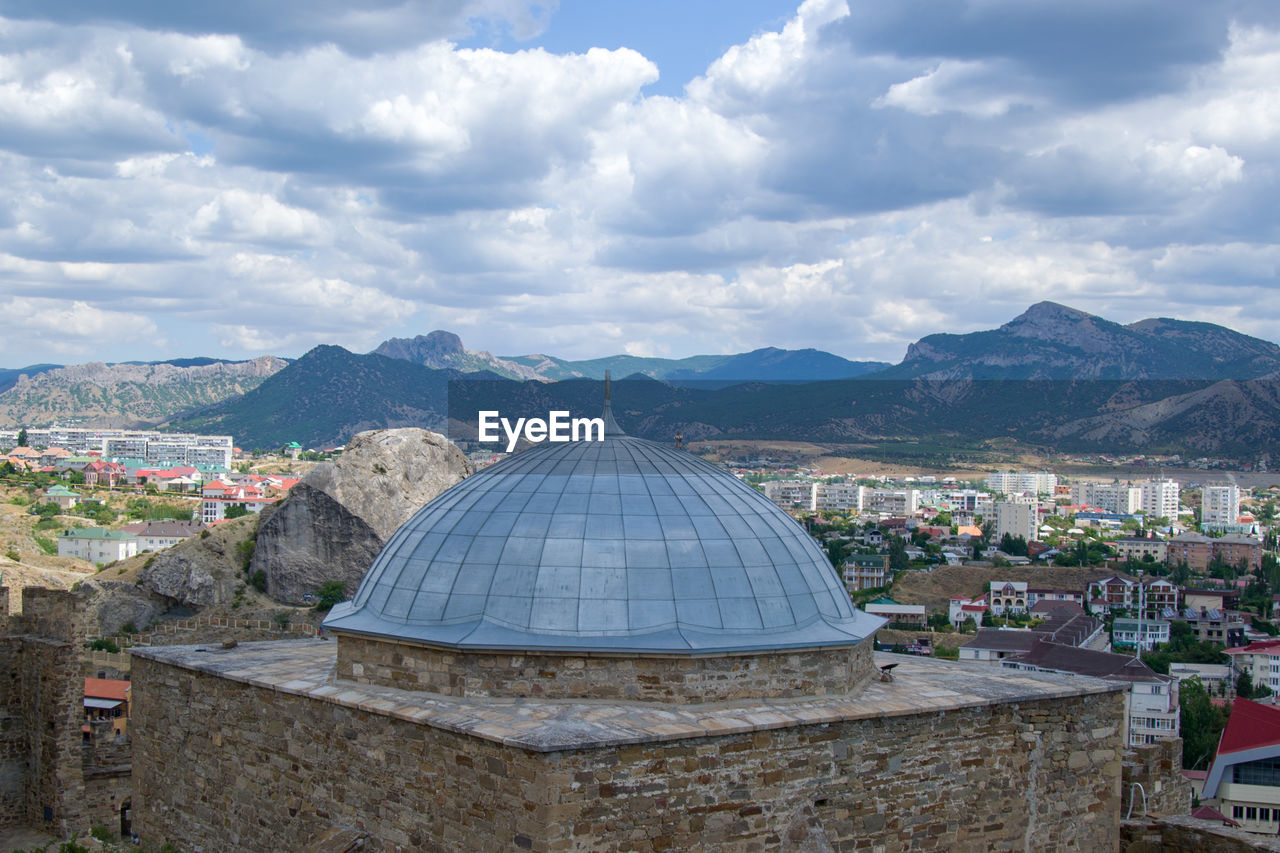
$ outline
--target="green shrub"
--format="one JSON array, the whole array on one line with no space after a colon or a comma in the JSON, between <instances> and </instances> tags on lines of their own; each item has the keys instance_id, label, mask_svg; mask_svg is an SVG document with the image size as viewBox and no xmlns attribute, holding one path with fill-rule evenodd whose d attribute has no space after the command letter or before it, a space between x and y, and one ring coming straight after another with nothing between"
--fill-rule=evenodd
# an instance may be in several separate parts
<instances>
[{"instance_id":1,"label":"green shrub","mask_svg":"<svg viewBox=\"0 0 1280 853\"><path fill-rule=\"evenodd\" d=\"M104 651L109 653L116 654L120 652L120 646L115 642L107 638L99 638L94 640L90 644L90 649L96 651Z\"/></svg>"},{"instance_id":2,"label":"green shrub","mask_svg":"<svg viewBox=\"0 0 1280 853\"><path fill-rule=\"evenodd\" d=\"M105 843L110 843L114 841L113 835L110 829L103 825L94 825L90 831L90 836L99 841Z\"/></svg>"},{"instance_id":3,"label":"green shrub","mask_svg":"<svg viewBox=\"0 0 1280 853\"><path fill-rule=\"evenodd\" d=\"M345 583L341 581L328 581L321 584L317 592L317 603L314 610L321 611L327 611L345 599Z\"/></svg>"},{"instance_id":4,"label":"green shrub","mask_svg":"<svg viewBox=\"0 0 1280 853\"><path fill-rule=\"evenodd\" d=\"M267 588L267 578L264 570L258 570L251 575L249 582L255 589L261 592L266 592Z\"/></svg>"},{"instance_id":5,"label":"green shrub","mask_svg":"<svg viewBox=\"0 0 1280 853\"><path fill-rule=\"evenodd\" d=\"M56 541L50 538L36 536L35 540L41 549L48 555L56 555L58 550Z\"/></svg>"},{"instance_id":6,"label":"green shrub","mask_svg":"<svg viewBox=\"0 0 1280 853\"><path fill-rule=\"evenodd\" d=\"M20 555L16 549L11 547L6 551L5 556L10 560L14 562L21 562Z\"/></svg>"}]
</instances>

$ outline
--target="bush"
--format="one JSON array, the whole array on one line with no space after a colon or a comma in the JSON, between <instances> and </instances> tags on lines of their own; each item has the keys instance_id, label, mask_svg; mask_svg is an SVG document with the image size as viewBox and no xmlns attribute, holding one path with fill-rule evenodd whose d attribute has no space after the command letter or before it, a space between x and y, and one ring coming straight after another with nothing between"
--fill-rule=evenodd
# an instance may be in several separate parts
<instances>
[{"instance_id":1,"label":"bush","mask_svg":"<svg viewBox=\"0 0 1280 853\"><path fill-rule=\"evenodd\" d=\"M120 628L118 633L127 635L131 635L139 633L135 623L131 621L126 621Z\"/></svg>"},{"instance_id":2,"label":"bush","mask_svg":"<svg viewBox=\"0 0 1280 853\"><path fill-rule=\"evenodd\" d=\"M16 563L21 561L20 555L16 549L11 547L6 551L5 556L10 560Z\"/></svg>"},{"instance_id":3,"label":"bush","mask_svg":"<svg viewBox=\"0 0 1280 853\"><path fill-rule=\"evenodd\" d=\"M90 644L90 649L96 651L104 651L110 653L115 654L120 652L120 647L117 643L107 638L99 638L94 640Z\"/></svg>"},{"instance_id":4,"label":"bush","mask_svg":"<svg viewBox=\"0 0 1280 853\"><path fill-rule=\"evenodd\" d=\"M251 575L249 581L254 588L260 592L266 592L267 588L267 578L264 570L258 570Z\"/></svg>"},{"instance_id":5,"label":"bush","mask_svg":"<svg viewBox=\"0 0 1280 853\"><path fill-rule=\"evenodd\" d=\"M317 592L317 603L314 610L321 611L327 611L345 599L345 583L341 581L329 581L321 584Z\"/></svg>"},{"instance_id":6,"label":"bush","mask_svg":"<svg viewBox=\"0 0 1280 853\"><path fill-rule=\"evenodd\" d=\"M110 829L102 825L94 825L90 831L90 836L99 841L105 843L110 843L115 840Z\"/></svg>"},{"instance_id":7,"label":"bush","mask_svg":"<svg viewBox=\"0 0 1280 853\"><path fill-rule=\"evenodd\" d=\"M53 540L46 537L40 537L38 536L34 539L41 549L48 555L56 555L58 550L56 541Z\"/></svg>"}]
</instances>

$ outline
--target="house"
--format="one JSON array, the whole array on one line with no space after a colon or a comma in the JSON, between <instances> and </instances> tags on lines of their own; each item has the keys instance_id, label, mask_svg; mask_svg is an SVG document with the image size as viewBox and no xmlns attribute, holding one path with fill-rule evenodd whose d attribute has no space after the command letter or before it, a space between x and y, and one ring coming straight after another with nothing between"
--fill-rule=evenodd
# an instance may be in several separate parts
<instances>
[{"instance_id":1,"label":"house","mask_svg":"<svg viewBox=\"0 0 1280 853\"><path fill-rule=\"evenodd\" d=\"M879 599L864 605L862 609L869 614L880 616L888 619L891 626L897 624L908 625L914 627L925 627L927 623L927 614L924 605L909 605L896 603L889 599Z\"/></svg>"},{"instance_id":2,"label":"house","mask_svg":"<svg viewBox=\"0 0 1280 853\"><path fill-rule=\"evenodd\" d=\"M1266 686L1274 693L1280 693L1280 639L1272 639L1234 648L1227 648L1224 653L1230 658L1233 673L1235 677L1245 673L1249 674L1254 686Z\"/></svg>"},{"instance_id":3,"label":"house","mask_svg":"<svg viewBox=\"0 0 1280 853\"><path fill-rule=\"evenodd\" d=\"M1037 641L1048 641L1073 646L1085 646L1104 641L1103 624L1098 620L1086 615L1080 607L1067 603L1041 602L1035 615L1044 615L1045 621L1034 629L1010 629L980 628L973 640L959 648L959 660L999 664L1005 658L1031 651Z\"/></svg>"},{"instance_id":4,"label":"house","mask_svg":"<svg viewBox=\"0 0 1280 853\"><path fill-rule=\"evenodd\" d=\"M1090 583L1088 591L1091 607L1095 601L1104 602L1108 611L1120 609L1135 611L1141 606L1144 618L1154 618L1166 608L1177 608L1179 592L1177 585L1161 578L1143 578L1134 581L1115 574L1107 578Z\"/></svg>"},{"instance_id":5,"label":"house","mask_svg":"<svg viewBox=\"0 0 1280 853\"><path fill-rule=\"evenodd\" d=\"M1186 588L1183 592L1183 606L1188 609L1201 611L1210 610L1224 611L1238 603L1239 595L1238 590L1220 589Z\"/></svg>"},{"instance_id":6,"label":"house","mask_svg":"<svg viewBox=\"0 0 1280 853\"><path fill-rule=\"evenodd\" d=\"M1115 549L1117 557L1122 560L1142 561L1149 556L1153 562L1161 563L1165 562L1167 555L1167 546L1165 540L1154 538L1133 538L1121 538L1107 543Z\"/></svg>"},{"instance_id":7,"label":"house","mask_svg":"<svg viewBox=\"0 0 1280 853\"><path fill-rule=\"evenodd\" d=\"M1171 631L1170 621L1157 619L1144 619L1116 618L1113 623L1113 645L1132 647L1139 644L1143 651L1149 651L1159 644L1166 644L1170 641Z\"/></svg>"},{"instance_id":8,"label":"house","mask_svg":"<svg viewBox=\"0 0 1280 853\"><path fill-rule=\"evenodd\" d=\"M1028 609L1028 584L1024 582L1008 582L992 581L989 586L990 608L993 615L1004 615L1008 613L1025 613Z\"/></svg>"},{"instance_id":9,"label":"house","mask_svg":"<svg viewBox=\"0 0 1280 853\"><path fill-rule=\"evenodd\" d=\"M104 564L128 558L136 555L138 548L138 539L133 535L120 530L112 530L94 527L63 530L57 539L58 556L76 557L94 563Z\"/></svg>"},{"instance_id":10,"label":"house","mask_svg":"<svg viewBox=\"0 0 1280 853\"><path fill-rule=\"evenodd\" d=\"M1249 832L1271 835L1280 835L1280 708L1238 697L1234 702L1230 716L1220 739L1217 752L1204 781L1202 799L1213 803L1221 813L1240 823Z\"/></svg>"},{"instance_id":11,"label":"house","mask_svg":"<svg viewBox=\"0 0 1280 853\"><path fill-rule=\"evenodd\" d=\"M61 485L56 485L46 490L44 497L45 501L54 503L64 510L70 509L76 506L80 499L80 495L76 492Z\"/></svg>"},{"instance_id":12,"label":"house","mask_svg":"<svg viewBox=\"0 0 1280 853\"><path fill-rule=\"evenodd\" d=\"M1228 534L1211 541L1211 556L1231 566L1243 565L1251 572L1261 571L1262 539L1240 534Z\"/></svg>"},{"instance_id":13,"label":"house","mask_svg":"<svg viewBox=\"0 0 1280 853\"><path fill-rule=\"evenodd\" d=\"M86 723L97 720L111 719L116 734L126 734L130 716L131 682L124 680L97 678L84 678L84 709Z\"/></svg>"},{"instance_id":14,"label":"house","mask_svg":"<svg viewBox=\"0 0 1280 853\"><path fill-rule=\"evenodd\" d=\"M1178 699L1178 680L1172 676L1157 674L1141 661L1131 656L1039 640L1026 653L1008 656L1000 665L1006 668L1080 675L1127 683L1125 723L1125 742L1132 746L1178 737L1180 719Z\"/></svg>"},{"instance_id":15,"label":"house","mask_svg":"<svg viewBox=\"0 0 1280 853\"><path fill-rule=\"evenodd\" d=\"M1227 664L1182 663L1174 662L1169 664L1169 674L1178 678L1180 682L1195 676L1206 689L1212 693L1220 691L1225 694L1234 694L1234 681L1232 677L1231 666Z\"/></svg>"},{"instance_id":16,"label":"house","mask_svg":"<svg viewBox=\"0 0 1280 853\"><path fill-rule=\"evenodd\" d=\"M195 521L164 520L132 523L121 528L124 532L130 533L138 538L138 551L143 552L158 551L172 546L198 533L206 527L203 523Z\"/></svg>"},{"instance_id":17,"label":"house","mask_svg":"<svg viewBox=\"0 0 1280 853\"><path fill-rule=\"evenodd\" d=\"M954 596L950 599L948 617L950 623L958 629L965 621L973 621L975 625L981 625L984 617L989 610L986 593L973 600L961 596Z\"/></svg>"},{"instance_id":18,"label":"house","mask_svg":"<svg viewBox=\"0 0 1280 853\"><path fill-rule=\"evenodd\" d=\"M1181 618L1191 629L1198 640L1212 642L1228 647L1246 646L1245 633L1245 624L1241 615L1236 612L1201 607L1198 611L1188 607L1178 612L1177 618Z\"/></svg>"},{"instance_id":19,"label":"house","mask_svg":"<svg viewBox=\"0 0 1280 853\"><path fill-rule=\"evenodd\" d=\"M881 587L885 586L891 577L889 566L889 558L887 554L855 554L847 556L842 566L842 574L845 585L850 592Z\"/></svg>"},{"instance_id":20,"label":"house","mask_svg":"<svg viewBox=\"0 0 1280 853\"><path fill-rule=\"evenodd\" d=\"M1083 591L1077 590L1065 590L1045 588L1037 588L1027 587L1027 602L1029 608L1034 608L1036 604L1042 601L1058 601L1074 603L1082 608L1085 598Z\"/></svg>"},{"instance_id":21,"label":"house","mask_svg":"<svg viewBox=\"0 0 1280 853\"><path fill-rule=\"evenodd\" d=\"M80 470L85 479L85 484L91 486L104 486L113 488L125 481L127 474L125 466L117 462L96 460L87 464Z\"/></svg>"}]
</instances>

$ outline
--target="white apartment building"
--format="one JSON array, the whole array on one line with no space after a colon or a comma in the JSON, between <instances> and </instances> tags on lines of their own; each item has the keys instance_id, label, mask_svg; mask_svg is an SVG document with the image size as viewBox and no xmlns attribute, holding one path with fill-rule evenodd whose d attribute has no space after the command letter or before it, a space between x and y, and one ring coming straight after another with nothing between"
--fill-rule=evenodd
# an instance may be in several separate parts
<instances>
[{"instance_id":1,"label":"white apartment building","mask_svg":"<svg viewBox=\"0 0 1280 853\"><path fill-rule=\"evenodd\" d=\"M63 447L78 456L97 451L104 458L118 457L144 460L153 465L164 464L206 466L229 470L233 452L233 437L226 436L132 430L63 428L28 428L27 437L28 445L40 447ZM19 430L0 430L0 447L15 446Z\"/></svg>"},{"instance_id":2,"label":"white apartment building","mask_svg":"<svg viewBox=\"0 0 1280 853\"><path fill-rule=\"evenodd\" d=\"M1222 529L1238 524L1240 513L1240 488L1233 484L1224 485L1205 485L1202 494L1201 525L1205 528Z\"/></svg>"},{"instance_id":3,"label":"white apartment building","mask_svg":"<svg viewBox=\"0 0 1280 853\"><path fill-rule=\"evenodd\" d=\"M864 487L851 483L827 483L815 482L812 486L810 508L815 511L854 512L861 512L863 503L862 496Z\"/></svg>"},{"instance_id":4,"label":"white apartment building","mask_svg":"<svg viewBox=\"0 0 1280 853\"><path fill-rule=\"evenodd\" d=\"M1036 503L1004 501L997 501L995 505L995 541L999 542L1006 533L1013 537L1021 537L1028 543L1036 538L1038 526L1038 507Z\"/></svg>"},{"instance_id":5,"label":"white apartment building","mask_svg":"<svg viewBox=\"0 0 1280 853\"><path fill-rule=\"evenodd\" d=\"M1082 482L1071 486L1071 503L1078 505L1089 505L1108 512L1123 514L1132 514L1141 509L1141 488L1117 481L1110 483Z\"/></svg>"},{"instance_id":6,"label":"white apartment building","mask_svg":"<svg viewBox=\"0 0 1280 853\"><path fill-rule=\"evenodd\" d=\"M1147 480L1139 484L1141 509L1150 518L1167 518L1172 521L1176 520L1178 516L1180 493L1180 485L1175 481L1167 479L1164 480Z\"/></svg>"},{"instance_id":7,"label":"white apartment building","mask_svg":"<svg viewBox=\"0 0 1280 853\"><path fill-rule=\"evenodd\" d=\"M1001 495L1008 496L1026 493L1035 494L1053 494L1057 484L1057 475L1046 471L1036 472L1022 472L1006 471L991 473L987 479L988 489Z\"/></svg>"},{"instance_id":8,"label":"white apartment building","mask_svg":"<svg viewBox=\"0 0 1280 853\"><path fill-rule=\"evenodd\" d=\"M779 480L765 482L763 486L765 496L780 507L784 509L810 509L812 500L813 488L813 481L803 480Z\"/></svg>"},{"instance_id":9,"label":"white apartment building","mask_svg":"<svg viewBox=\"0 0 1280 853\"><path fill-rule=\"evenodd\" d=\"M863 511L902 517L916 514L920 506L920 491L915 489L869 489L863 496Z\"/></svg>"},{"instance_id":10,"label":"white apartment building","mask_svg":"<svg viewBox=\"0 0 1280 853\"><path fill-rule=\"evenodd\" d=\"M1171 637L1171 623L1160 619L1147 619L1143 620L1123 618L1116 618L1113 623L1113 644L1119 646L1134 647L1136 643L1144 651L1152 651L1157 644L1167 644Z\"/></svg>"},{"instance_id":11,"label":"white apartment building","mask_svg":"<svg viewBox=\"0 0 1280 853\"><path fill-rule=\"evenodd\" d=\"M1280 638L1224 650L1231 662L1232 670L1236 677L1247 672L1255 686L1266 686L1274 693L1280 693Z\"/></svg>"}]
</instances>

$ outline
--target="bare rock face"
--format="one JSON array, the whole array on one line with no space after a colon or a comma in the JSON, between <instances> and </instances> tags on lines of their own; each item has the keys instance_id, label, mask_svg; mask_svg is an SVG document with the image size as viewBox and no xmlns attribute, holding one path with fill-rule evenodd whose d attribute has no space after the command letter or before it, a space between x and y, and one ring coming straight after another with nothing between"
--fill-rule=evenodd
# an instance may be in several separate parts
<instances>
[{"instance_id":1,"label":"bare rock face","mask_svg":"<svg viewBox=\"0 0 1280 853\"><path fill-rule=\"evenodd\" d=\"M253 536L258 517L252 516L224 523L156 554L138 573L139 584L147 590L168 599L170 604L196 608L230 603L237 589L242 586L245 555Z\"/></svg>"},{"instance_id":2,"label":"bare rock face","mask_svg":"<svg viewBox=\"0 0 1280 853\"><path fill-rule=\"evenodd\" d=\"M168 602L141 586L130 581L104 580L91 577L81 582L80 589L86 596L86 620L89 631L105 636L118 633L125 625L131 624L139 630L143 630L168 609Z\"/></svg>"},{"instance_id":3,"label":"bare rock face","mask_svg":"<svg viewBox=\"0 0 1280 853\"><path fill-rule=\"evenodd\" d=\"M269 595L279 600L298 603L328 581L343 581L350 595L392 534L429 500L473 473L473 468L461 451L443 436L420 428L365 431L354 436L337 462L319 465L298 483L283 502L263 512L250 572L264 571Z\"/></svg>"}]
</instances>

